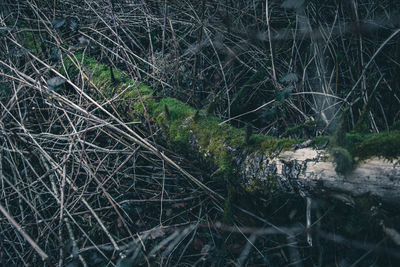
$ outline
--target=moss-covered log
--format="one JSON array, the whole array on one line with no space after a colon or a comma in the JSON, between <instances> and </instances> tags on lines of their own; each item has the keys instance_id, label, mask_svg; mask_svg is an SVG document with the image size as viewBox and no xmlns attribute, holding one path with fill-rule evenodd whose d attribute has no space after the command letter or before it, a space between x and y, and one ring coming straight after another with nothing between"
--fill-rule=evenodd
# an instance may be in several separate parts
<instances>
[{"instance_id":1,"label":"moss-covered log","mask_svg":"<svg viewBox=\"0 0 400 267\"><path fill-rule=\"evenodd\" d=\"M149 87L131 81L128 75L115 69L111 73L109 68L89 59L83 59L78 56L78 61L74 63L70 60L66 60L66 69L71 73L76 72L77 65L83 62L84 67L78 67L87 72L87 77L106 95L120 95L121 100L128 102L130 112L126 118L143 118L146 109L146 117L156 124L162 134L160 136L166 140L171 149L181 153L194 153L216 168L211 176L221 176L241 185L249 191L277 192L281 191L297 193L304 195L317 195L340 191L352 195L371 194L386 201L400 203L400 163L398 159L400 154L400 131L394 131L389 133L364 135L358 134L346 134L344 143L350 159L335 157L334 149L317 149L316 144L325 142L329 138L318 138L308 141L285 138L278 138L262 135L249 135L249 130L235 128L210 115L205 111L197 110L182 102L173 98L157 96ZM346 167L346 171L337 173L339 163ZM118 83L112 82L113 77Z\"/></svg>"},{"instance_id":2,"label":"moss-covered log","mask_svg":"<svg viewBox=\"0 0 400 267\"><path fill-rule=\"evenodd\" d=\"M397 160L392 161L381 158L374 157L359 161L353 169L345 175L337 173L335 169L336 164L328 151L324 150L317 150L313 148L303 148L293 151L287 151L275 156L271 156L261 151L247 155L246 159L241 163L243 181L249 185L254 184L269 184L273 183L278 189L307 195L324 194L331 194L337 191L346 193L356 196L366 194L371 194L377 196L386 201L394 203L400 203L400 162Z\"/></svg>"}]
</instances>

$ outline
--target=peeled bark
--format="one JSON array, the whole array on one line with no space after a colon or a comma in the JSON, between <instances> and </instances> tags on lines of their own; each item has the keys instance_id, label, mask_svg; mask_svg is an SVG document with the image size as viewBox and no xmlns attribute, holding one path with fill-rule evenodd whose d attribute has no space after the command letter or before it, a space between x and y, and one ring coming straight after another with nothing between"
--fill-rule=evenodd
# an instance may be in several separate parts
<instances>
[{"instance_id":1,"label":"peeled bark","mask_svg":"<svg viewBox=\"0 0 400 267\"><path fill-rule=\"evenodd\" d=\"M304 148L293 151L285 151L278 155L272 157L260 152L255 152L246 156L244 160L240 163L242 180L244 184L250 184L256 182L260 182L270 185L273 177L277 189L287 192L298 193L304 195L322 194L337 191L347 193L354 196L369 194L380 197L382 200L394 203L400 203L400 160L389 160L375 157L359 162L351 172L347 175L339 174L335 171L335 165L327 150L318 150L311 148Z\"/></svg>"}]
</instances>

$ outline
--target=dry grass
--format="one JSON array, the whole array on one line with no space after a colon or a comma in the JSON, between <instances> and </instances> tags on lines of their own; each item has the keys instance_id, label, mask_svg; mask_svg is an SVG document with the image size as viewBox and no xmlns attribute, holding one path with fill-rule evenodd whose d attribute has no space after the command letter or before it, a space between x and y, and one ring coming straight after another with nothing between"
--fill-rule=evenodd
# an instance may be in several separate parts
<instances>
[{"instance_id":1,"label":"dry grass","mask_svg":"<svg viewBox=\"0 0 400 267\"><path fill-rule=\"evenodd\" d=\"M90 1L25 1L0 2L0 194L0 260L2 265L29 266L121 266L152 265L169 266L266 264L272 266L284 264L301 265L328 258L321 249L307 246L303 223L306 208L291 198L273 205L262 199L257 201L265 204L265 211L251 210L252 200L237 203L232 226L221 225L225 188L220 182L209 180L210 172L180 155L175 154L156 138L157 130L147 118L130 120L126 117L128 104L118 96L108 95L88 81L90 74L83 69L73 75L62 69L62 60L73 56L76 51L110 66L127 71L130 80L147 82L161 94L180 98L198 108L205 108L210 101L217 103L213 113L228 122L236 123L241 120L252 120L260 131L276 135L292 125L314 120L319 123L315 135L329 132L343 106L351 106L353 125L370 95L375 93L373 108L369 114L371 131L386 130L399 116L399 84L390 77L398 77L398 23L389 9L389 1L361 3L354 1L353 14L340 3L324 3L324 9L312 1L303 10L282 9L277 1ZM361 261L368 257L376 244L354 242L352 246L358 249L355 257ZM246 110L233 109L233 103L245 84ZM65 79L62 90L49 86L48 79L63 74ZM398 259L398 253L389 249L375 254L378 262L382 254ZM321 230L321 239L339 243L335 238ZM298 80L286 82L281 79L294 72ZM287 225L286 212L298 212ZM264 73L262 77L251 81L252 76L260 70ZM286 216L275 218L274 213Z\"/></svg>"}]
</instances>

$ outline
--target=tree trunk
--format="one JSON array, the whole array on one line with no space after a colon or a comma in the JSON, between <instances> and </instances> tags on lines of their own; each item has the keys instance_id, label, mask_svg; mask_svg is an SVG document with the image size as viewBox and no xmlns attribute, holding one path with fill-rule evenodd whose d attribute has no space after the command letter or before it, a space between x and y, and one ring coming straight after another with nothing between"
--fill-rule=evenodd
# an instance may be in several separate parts
<instances>
[{"instance_id":1,"label":"tree trunk","mask_svg":"<svg viewBox=\"0 0 400 267\"><path fill-rule=\"evenodd\" d=\"M130 114L126 114L126 118L148 119L162 131L152 131L167 140L171 149L183 154L195 154L218 168L211 176L220 175L240 183L249 191L259 190L277 192L281 191L300 194L305 196L345 193L353 196L357 196L368 193L390 203L400 203L400 131L395 131L391 133L376 134L371 137L365 136L359 137L354 149L367 154L356 153L353 157L368 158L359 161L346 175L335 172L336 166L328 150L319 150L313 147L312 141L303 142L299 140L259 135L246 136L246 130L235 128L213 116L208 115L205 111L196 110L188 105L174 98L156 96L150 88L139 83L134 86L128 75L117 70L114 71L119 80L119 84L113 84L105 80L109 69L100 66L89 59L85 65L91 74L90 81L106 91L122 97L129 103ZM386 156L392 159L378 158L373 155ZM144 128L151 124L144 123ZM148 115L143 115L145 109Z\"/></svg>"}]
</instances>

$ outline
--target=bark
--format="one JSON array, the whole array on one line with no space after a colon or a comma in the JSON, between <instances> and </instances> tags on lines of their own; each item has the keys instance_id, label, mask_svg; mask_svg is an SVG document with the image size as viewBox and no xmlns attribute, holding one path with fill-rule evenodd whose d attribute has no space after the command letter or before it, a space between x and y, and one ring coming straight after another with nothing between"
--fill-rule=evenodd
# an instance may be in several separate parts
<instances>
[{"instance_id":1,"label":"bark","mask_svg":"<svg viewBox=\"0 0 400 267\"><path fill-rule=\"evenodd\" d=\"M260 152L255 152L247 155L243 161L239 163L243 184L252 184L261 182L267 185L271 184L270 178L275 177L275 185L279 190L296 193L303 195L328 194L337 191L347 193L354 196L369 194L380 197L382 200L393 203L400 203L400 160L388 160L381 158L374 157L360 162L356 165L353 171L346 175L338 174L335 170L335 166L329 154L326 150L318 150L311 148L304 148L293 151L286 151L277 155L272 157Z\"/></svg>"},{"instance_id":2,"label":"bark","mask_svg":"<svg viewBox=\"0 0 400 267\"><path fill-rule=\"evenodd\" d=\"M197 155L218 168L214 174L222 175L228 178L240 177L239 182L250 191L258 190L295 193L304 196L322 195L340 192L355 196L370 194L390 203L400 203L400 132L388 133L377 136L372 136L360 150L368 159L358 162L350 172L345 175L335 172L336 166L328 150L318 150L312 147L312 142L307 142L297 145L302 141L285 138L277 138L261 135L246 136L246 130L235 128L210 115L203 111L196 110L188 105L174 98L156 96L152 89L139 83L134 86L128 75L115 69L114 74L119 80L118 85L113 85L107 81L108 68L101 67L97 62L88 59L83 62L91 74L90 81L107 91L126 99L130 106L126 118L135 118L139 119L145 117L153 122L162 131L154 131L166 139L172 150ZM374 157L373 155L383 156L388 155L392 160ZM374 151L371 147L378 147ZM293 150L293 146L299 148ZM125 88L134 88L129 90Z\"/></svg>"}]
</instances>

